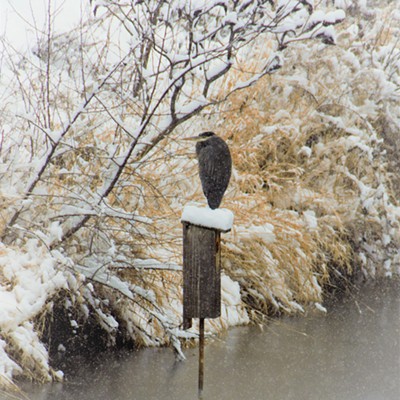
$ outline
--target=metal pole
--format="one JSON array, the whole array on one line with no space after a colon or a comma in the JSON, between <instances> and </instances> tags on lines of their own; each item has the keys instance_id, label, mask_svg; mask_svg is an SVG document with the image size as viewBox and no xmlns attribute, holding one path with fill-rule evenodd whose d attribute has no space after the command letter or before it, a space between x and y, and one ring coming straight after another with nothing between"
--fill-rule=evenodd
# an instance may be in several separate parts
<instances>
[{"instance_id":1,"label":"metal pole","mask_svg":"<svg viewBox=\"0 0 400 400\"><path fill-rule=\"evenodd\" d=\"M202 397L204 378L204 318L200 318L199 323L199 361L198 382L198 392L199 398L203 398Z\"/></svg>"}]
</instances>

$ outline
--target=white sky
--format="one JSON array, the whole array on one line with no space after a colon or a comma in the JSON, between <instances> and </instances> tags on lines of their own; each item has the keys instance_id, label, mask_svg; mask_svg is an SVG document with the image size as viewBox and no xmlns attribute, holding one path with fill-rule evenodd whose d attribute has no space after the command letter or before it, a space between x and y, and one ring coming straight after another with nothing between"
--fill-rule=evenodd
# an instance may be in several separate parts
<instances>
[{"instance_id":1,"label":"white sky","mask_svg":"<svg viewBox=\"0 0 400 400\"><path fill-rule=\"evenodd\" d=\"M54 32L60 32L65 31L76 25L80 20L82 13L82 9L87 11L90 5L90 0L0 0L0 36L5 36L7 40L19 49L24 50L31 44L37 43L34 32L36 27L42 30L46 25L48 2L50 1L50 5L54 15Z\"/></svg>"}]
</instances>

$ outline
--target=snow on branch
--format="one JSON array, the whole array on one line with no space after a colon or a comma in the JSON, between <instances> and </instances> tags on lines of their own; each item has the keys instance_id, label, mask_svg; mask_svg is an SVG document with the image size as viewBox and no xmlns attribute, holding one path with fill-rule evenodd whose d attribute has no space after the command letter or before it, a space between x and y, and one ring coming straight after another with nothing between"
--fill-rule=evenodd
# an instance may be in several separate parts
<instances>
[{"instance_id":1,"label":"snow on branch","mask_svg":"<svg viewBox=\"0 0 400 400\"><path fill-rule=\"evenodd\" d=\"M195 337L195 335L187 333L178 328L179 322L171 320L170 316L163 311L157 303L157 300L154 292L150 289L144 289L138 285L133 284L122 280L117 276L109 273L103 269L95 269L77 265L75 268L89 279L118 292L131 301L135 303L151 316L157 319L169 336L172 344L178 356L181 360L185 359L179 338L182 337ZM151 336L151 329L150 324L146 324L148 329L144 328L147 335ZM144 300L150 306L145 306L140 300L140 299ZM105 314L100 312L98 315L102 316Z\"/></svg>"},{"instance_id":2,"label":"snow on branch","mask_svg":"<svg viewBox=\"0 0 400 400\"><path fill-rule=\"evenodd\" d=\"M36 192L48 176L56 176L58 168L70 154L82 165L74 176L82 176L75 182L87 192L96 209L114 192L129 165L140 162L150 153L178 126L206 108L227 98L231 93L249 86L281 67L284 61L283 49L296 41L316 39L332 45L335 40L334 26L345 18L343 10L320 10L310 1L280 0L276 2L252 0L241 2L227 0L203 1L128 1L92 1L95 18L87 23L83 36L71 34L52 38L45 37L43 47L48 56L38 55L40 62L55 63L46 69L54 74L47 76L48 88L54 87L55 93L40 93L46 106L46 123L29 111L28 123L40 132L48 149L42 155L36 154L22 193L20 203ZM239 69L240 58L252 57L251 43L262 38L274 44L262 68L223 92L218 83L235 68ZM99 214L89 210L78 219L76 213L66 213L62 218L67 219L60 244L84 228L90 218ZM99 131L98 127L104 130L115 130L113 143L104 144L104 139L97 138L92 152L96 153L93 167L102 168L101 179L96 180L88 162L88 143ZM22 206L14 209L8 221L7 227L13 226L28 208ZM81 104L71 113L69 104L64 110L57 100L64 89L70 104ZM65 70L65 65L69 65L71 84L62 87L57 74ZM110 40L104 36L107 26L119 33ZM57 49L67 43L70 51L66 51L63 60ZM123 218L123 213L113 213L114 218ZM54 104L46 102L51 94L54 98ZM70 206L81 208L74 200ZM79 63L76 57L76 51L81 54ZM71 95L70 87L76 87L75 92ZM7 235L7 228L1 237ZM87 151L81 149L85 144Z\"/></svg>"},{"instance_id":3,"label":"snow on branch","mask_svg":"<svg viewBox=\"0 0 400 400\"><path fill-rule=\"evenodd\" d=\"M39 128L46 133L46 136L51 138L51 143L50 147L43 157L41 157L40 161L36 163L35 170L27 184L27 185L22 194L22 199L24 200L30 196L41 179L46 169L50 167L56 151L62 143L62 141L71 129L79 117L89 105L95 96L106 83L116 70L125 62L129 55L129 54L120 60L112 67L108 73L101 77L100 81L96 84L94 86L91 92L87 94L85 100L77 107L72 116L60 131L54 131L52 132L44 128ZM8 228L13 226L19 217L22 210L22 208L14 213L7 225ZM7 231L5 231L1 234L3 239Z\"/></svg>"}]
</instances>

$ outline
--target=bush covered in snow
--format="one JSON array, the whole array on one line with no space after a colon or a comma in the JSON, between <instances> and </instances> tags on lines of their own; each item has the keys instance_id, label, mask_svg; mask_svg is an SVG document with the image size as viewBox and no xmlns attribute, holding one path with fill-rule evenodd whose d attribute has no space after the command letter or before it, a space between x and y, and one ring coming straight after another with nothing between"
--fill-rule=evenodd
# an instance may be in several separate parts
<instances>
[{"instance_id":1,"label":"bush covered in snow","mask_svg":"<svg viewBox=\"0 0 400 400\"><path fill-rule=\"evenodd\" d=\"M181 330L181 213L185 203L203 201L193 149L178 140L187 133L213 129L228 141L234 158L234 174L223 204L235 213L235 228L223 238L222 318L209 322L210 332L282 312L298 312L310 307L322 310L323 290L335 277L390 275L399 273L399 214L391 184L387 153L393 152L400 123L399 106L400 65L398 0L384 6L371 8L363 1L327 1L314 8L314 1L173 1L93 2L89 20L67 34L53 35L51 24L30 55L17 54L3 41L1 54L0 168L1 234L0 257L0 370L1 384L11 383L18 373L40 381L63 377L61 372L52 370L43 334L55 305L72 310L69 324L77 336L90 316L95 319L112 346L117 338L148 346L171 344L182 358L181 343L196 337L195 330ZM52 343L56 347L71 351L65 343Z\"/></svg>"}]
</instances>

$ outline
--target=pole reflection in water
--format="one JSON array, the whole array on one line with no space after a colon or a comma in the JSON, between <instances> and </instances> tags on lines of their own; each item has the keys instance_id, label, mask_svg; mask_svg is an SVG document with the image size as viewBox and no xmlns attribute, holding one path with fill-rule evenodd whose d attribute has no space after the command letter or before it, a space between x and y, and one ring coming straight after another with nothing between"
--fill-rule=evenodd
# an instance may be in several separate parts
<instances>
[{"instance_id":1,"label":"pole reflection in water","mask_svg":"<svg viewBox=\"0 0 400 400\"><path fill-rule=\"evenodd\" d=\"M207 344L206 377L202 399L234 400L238 399L303 400L400 400L400 283L392 282L365 285L357 296L351 296L337 304L329 306L327 316L319 315L280 319L268 324L263 331L256 327L243 327L230 330L226 337ZM140 400L163 399L190 400L197 399L197 349L186 350L187 361L176 362L170 349L146 349L131 353L106 354L100 362L77 364L73 371L65 371L69 381L63 384L41 385L26 384L23 388L30 400Z\"/></svg>"}]
</instances>

